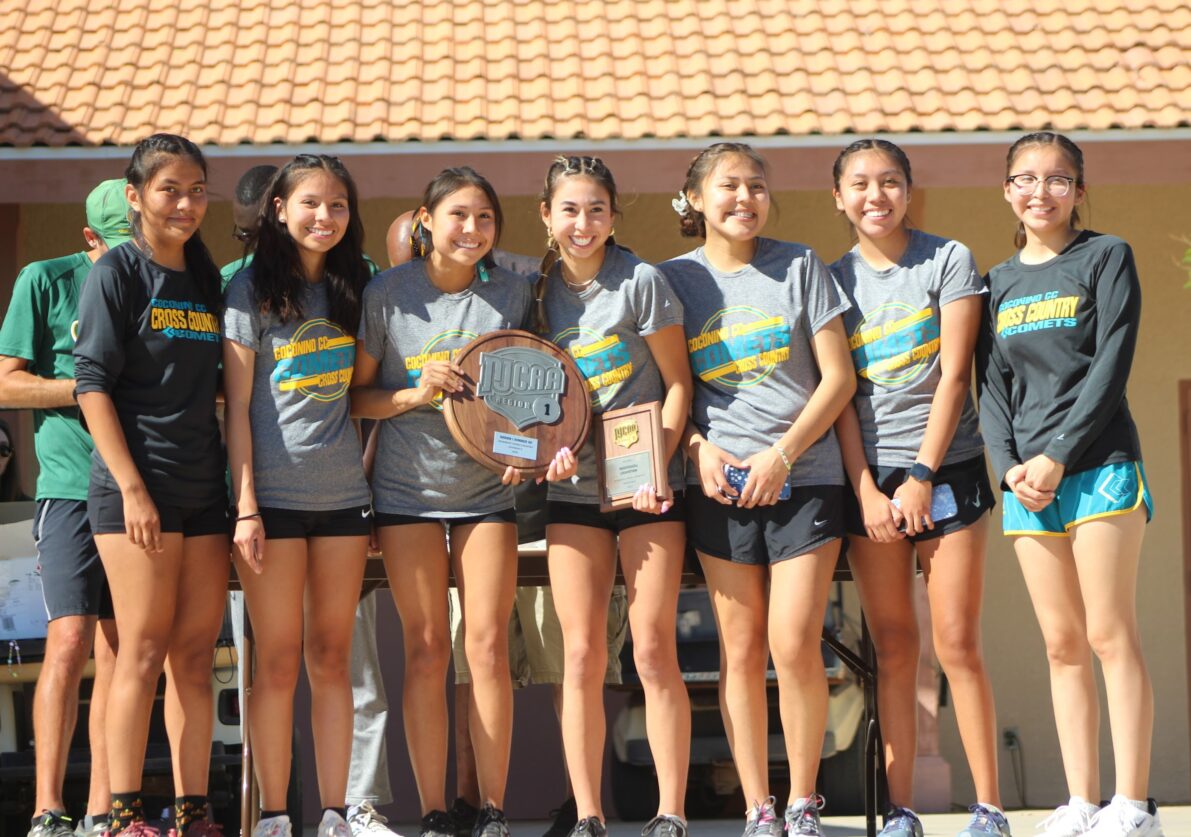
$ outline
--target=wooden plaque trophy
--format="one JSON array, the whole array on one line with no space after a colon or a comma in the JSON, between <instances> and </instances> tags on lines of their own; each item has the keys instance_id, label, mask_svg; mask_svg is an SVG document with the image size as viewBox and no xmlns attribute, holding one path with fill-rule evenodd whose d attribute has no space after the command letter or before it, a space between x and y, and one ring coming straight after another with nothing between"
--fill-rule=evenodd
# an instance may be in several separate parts
<instances>
[{"instance_id":1,"label":"wooden plaque trophy","mask_svg":"<svg viewBox=\"0 0 1191 837\"><path fill-rule=\"evenodd\" d=\"M601 413L598 418L597 445L599 459L597 465L601 512L631 507L633 494L643 485L653 485L658 496L672 498L672 493L668 481L668 464L666 460L660 402L656 401Z\"/></svg>"},{"instance_id":2,"label":"wooden plaque trophy","mask_svg":"<svg viewBox=\"0 0 1191 837\"><path fill-rule=\"evenodd\" d=\"M586 382L573 360L553 343L523 330L500 330L479 336L461 350L454 360L463 369L464 391L444 396L444 414L451 434L469 455L495 472L502 473L511 464L527 477L544 475L550 462L561 447L569 447L576 455L590 432L591 412Z\"/></svg>"}]
</instances>

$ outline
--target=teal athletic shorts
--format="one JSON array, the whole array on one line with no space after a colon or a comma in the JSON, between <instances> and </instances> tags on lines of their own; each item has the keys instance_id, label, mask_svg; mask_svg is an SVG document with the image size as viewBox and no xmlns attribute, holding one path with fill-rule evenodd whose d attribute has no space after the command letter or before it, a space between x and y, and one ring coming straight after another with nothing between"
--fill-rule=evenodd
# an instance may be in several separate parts
<instances>
[{"instance_id":1,"label":"teal athletic shorts","mask_svg":"<svg viewBox=\"0 0 1191 837\"><path fill-rule=\"evenodd\" d=\"M1073 527L1092 520L1127 514L1145 503L1148 521L1153 515L1153 502L1141 462L1127 462L1101 466L1067 476L1060 481L1054 500L1039 513L1029 512L1011 492L1004 493L1003 530L1006 536L1066 536Z\"/></svg>"}]
</instances>

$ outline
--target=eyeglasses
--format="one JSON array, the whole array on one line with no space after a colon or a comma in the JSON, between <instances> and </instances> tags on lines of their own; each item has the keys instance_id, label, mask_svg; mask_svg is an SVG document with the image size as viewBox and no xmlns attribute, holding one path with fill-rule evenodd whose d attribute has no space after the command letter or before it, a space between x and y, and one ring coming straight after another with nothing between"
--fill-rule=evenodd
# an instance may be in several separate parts
<instances>
[{"instance_id":1,"label":"eyeglasses","mask_svg":"<svg viewBox=\"0 0 1191 837\"><path fill-rule=\"evenodd\" d=\"M1065 197L1076 180L1072 177L1061 175L1051 175L1041 179L1032 174L1016 174L1006 178L1006 182L1012 184L1019 194L1032 195L1035 191L1040 180L1044 182L1046 192L1053 197Z\"/></svg>"},{"instance_id":2,"label":"eyeglasses","mask_svg":"<svg viewBox=\"0 0 1191 837\"><path fill-rule=\"evenodd\" d=\"M242 229L237 226L233 226L232 237L236 240L246 244L252 237L252 233Z\"/></svg>"}]
</instances>

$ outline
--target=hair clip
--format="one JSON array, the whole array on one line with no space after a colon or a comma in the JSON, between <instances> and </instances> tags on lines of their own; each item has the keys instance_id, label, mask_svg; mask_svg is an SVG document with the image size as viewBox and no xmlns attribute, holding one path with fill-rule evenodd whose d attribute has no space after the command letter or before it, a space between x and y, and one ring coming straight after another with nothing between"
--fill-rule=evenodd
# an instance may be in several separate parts
<instances>
[{"instance_id":1,"label":"hair clip","mask_svg":"<svg viewBox=\"0 0 1191 837\"><path fill-rule=\"evenodd\" d=\"M679 190L677 199L672 199L671 204L675 212L681 216L686 216L690 209L690 204L685 191Z\"/></svg>"}]
</instances>

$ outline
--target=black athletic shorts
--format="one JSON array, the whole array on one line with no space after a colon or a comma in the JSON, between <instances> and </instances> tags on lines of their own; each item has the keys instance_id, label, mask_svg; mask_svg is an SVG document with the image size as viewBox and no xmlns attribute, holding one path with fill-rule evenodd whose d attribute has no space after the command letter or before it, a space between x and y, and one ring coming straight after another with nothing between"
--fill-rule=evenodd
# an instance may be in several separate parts
<instances>
[{"instance_id":1,"label":"black athletic shorts","mask_svg":"<svg viewBox=\"0 0 1191 837\"><path fill-rule=\"evenodd\" d=\"M375 525L379 527L434 523L440 523L447 527L468 525L491 522L516 524L517 520L515 510L511 508L485 514L461 517L417 516L375 512Z\"/></svg>"},{"instance_id":2,"label":"black athletic shorts","mask_svg":"<svg viewBox=\"0 0 1191 837\"><path fill-rule=\"evenodd\" d=\"M725 505L706 497L698 487L691 487L686 505L688 543L699 552L736 563L755 565L768 565L809 552L833 540L841 538L844 534L843 487L828 485L792 486L790 498L772 505L744 509L734 505Z\"/></svg>"},{"instance_id":3,"label":"black athletic shorts","mask_svg":"<svg viewBox=\"0 0 1191 837\"><path fill-rule=\"evenodd\" d=\"M343 509L310 511L263 507L259 508L266 539L303 539L315 537L337 537L366 536L371 534L373 519L371 505L362 505Z\"/></svg>"},{"instance_id":4,"label":"black athletic shorts","mask_svg":"<svg viewBox=\"0 0 1191 837\"><path fill-rule=\"evenodd\" d=\"M164 502L150 495L158 511L162 533L181 533L185 538L217 534L229 536L232 524L229 503L222 499L202 507L186 507ZM121 493L118 489L96 486L93 481L90 486L87 507L93 534L124 534L126 530L123 514L123 501Z\"/></svg>"},{"instance_id":5,"label":"black athletic shorts","mask_svg":"<svg viewBox=\"0 0 1191 837\"><path fill-rule=\"evenodd\" d=\"M685 502L683 493L675 492L671 508L662 514L653 514L636 510L631 507L602 513L597 502L591 504L560 501L549 501L547 505L547 525L560 524L587 526L617 533L633 527L655 523L672 522L681 522L685 520Z\"/></svg>"},{"instance_id":6,"label":"black athletic shorts","mask_svg":"<svg viewBox=\"0 0 1191 837\"><path fill-rule=\"evenodd\" d=\"M41 580L44 605L50 621L64 616L97 616L102 619L115 618L112 602L105 574L93 539L86 501L48 498L37 501L33 523L33 535L38 554L38 572Z\"/></svg>"},{"instance_id":7,"label":"black athletic shorts","mask_svg":"<svg viewBox=\"0 0 1191 837\"><path fill-rule=\"evenodd\" d=\"M942 466L936 473L932 489L945 484L952 488L958 509L957 515L941 521L935 521L935 528L925 530L920 534L906 538L912 542L935 539L972 525L995 505L995 497L988 476L984 456L980 455L954 464ZM870 470L881 492L890 498L907 477L909 467L870 466ZM845 499L845 523L848 535L867 537L860 505L853 489L849 484Z\"/></svg>"}]
</instances>

